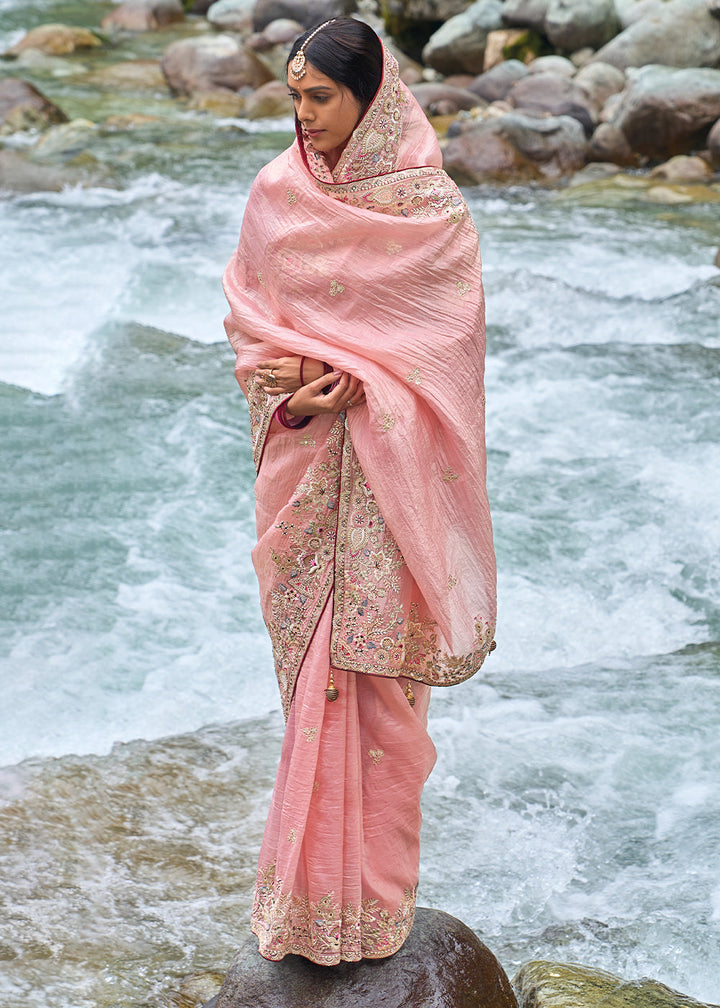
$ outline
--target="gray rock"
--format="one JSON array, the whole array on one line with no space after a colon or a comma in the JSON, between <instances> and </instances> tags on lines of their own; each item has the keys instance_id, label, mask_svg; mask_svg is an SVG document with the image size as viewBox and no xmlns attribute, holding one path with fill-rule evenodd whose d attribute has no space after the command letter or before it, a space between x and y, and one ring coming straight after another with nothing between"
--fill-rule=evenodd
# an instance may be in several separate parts
<instances>
[{"instance_id":1,"label":"gray rock","mask_svg":"<svg viewBox=\"0 0 720 1008\"><path fill-rule=\"evenodd\" d=\"M165 50L161 64L164 75L172 91L180 95L188 95L198 91L206 91L221 87L236 91L242 88L256 89L273 78L272 72L250 50L243 46L231 35L220 34L177 40Z\"/></svg>"},{"instance_id":2,"label":"gray rock","mask_svg":"<svg viewBox=\"0 0 720 1008\"><path fill-rule=\"evenodd\" d=\"M539 33L543 33L545 20L549 6L550 0L506 0L502 14L503 23L510 27L529 28Z\"/></svg>"},{"instance_id":3,"label":"gray rock","mask_svg":"<svg viewBox=\"0 0 720 1008\"><path fill-rule=\"evenodd\" d=\"M453 115L460 111L466 111L484 104L481 98L473 91L455 87L445 83L422 82L411 86L410 90L425 113L430 116L439 115Z\"/></svg>"},{"instance_id":4,"label":"gray rock","mask_svg":"<svg viewBox=\"0 0 720 1008\"><path fill-rule=\"evenodd\" d=\"M553 179L574 173L585 165L587 145L582 127L575 119L567 116L538 118L518 113L510 113L494 118L459 124L443 151L444 168L459 184L475 184L487 181L505 181L517 179Z\"/></svg>"},{"instance_id":5,"label":"gray rock","mask_svg":"<svg viewBox=\"0 0 720 1008\"><path fill-rule=\"evenodd\" d=\"M570 78L575 76L577 68L571 60L565 57L551 53L550 55L540 56L532 60L528 67L528 71L533 74L540 73L551 73L557 76L566 77Z\"/></svg>"},{"instance_id":6,"label":"gray rock","mask_svg":"<svg viewBox=\"0 0 720 1008\"><path fill-rule=\"evenodd\" d=\"M616 8L619 18L621 27L623 30L644 17L658 13L664 6L665 0L616 0Z\"/></svg>"},{"instance_id":7,"label":"gray rock","mask_svg":"<svg viewBox=\"0 0 720 1008\"><path fill-rule=\"evenodd\" d=\"M32 29L16 44L3 55L12 57L28 49L37 49L51 56L63 56L71 54L80 49L88 49L101 47L103 43L95 33L86 28L59 24L44 24Z\"/></svg>"},{"instance_id":8,"label":"gray rock","mask_svg":"<svg viewBox=\"0 0 720 1008\"><path fill-rule=\"evenodd\" d=\"M633 150L648 157L662 159L702 149L706 143L710 129L720 116L720 71L706 68L679 69L650 65L629 74L629 81L610 123L620 129Z\"/></svg>"},{"instance_id":9,"label":"gray rock","mask_svg":"<svg viewBox=\"0 0 720 1008\"><path fill-rule=\"evenodd\" d=\"M333 967L318 966L298 956L288 956L279 963L268 962L259 956L255 939L250 940L240 949L229 970L221 990L206 1008L297 1008L302 1005L311 1005L315 1008L448 1008L517 1008L517 1003L505 973L491 952L466 925L447 914L418 907L413 928L403 947L390 958L339 964Z\"/></svg>"},{"instance_id":10,"label":"gray rock","mask_svg":"<svg viewBox=\"0 0 720 1008\"><path fill-rule=\"evenodd\" d=\"M45 129L54 124L67 122L68 118L62 110L48 99L33 85L19 78L10 78L0 79L0 135L31 129Z\"/></svg>"},{"instance_id":11,"label":"gray rock","mask_svg":"<svg viewBox=\"0 0 720 1008\"><path fill-rule=\"evenodd\" d=\"M206 17L211 25L225 31L249 32L253 28L253 10L256 0L218 0L208 8Z\"/></svg>"},{"instance_id":12,"label":"gray rock","mask_svg":"<svg viewBox=\"0 0 720 1008\"><path fill-rule=\"evenodd\" d=\"M720 168L720 119L718 119L711 129L708 135L707 143L713 167Z\"/></svg>"},{"instance_id":13,"label":"gray rock","mask_svg":"<svg viewBox=\"0 0 720 1008\"><path fill-rule=\"evenodd\" d=\"M618 127L608 123L601 123L596 129L588 143L588 158L595 162L610 162L617 165L627 167L637 165L639 161L638 155L633 151L623 133Z\"/></svg>"},{"instance_id":14,"label":"gray rock","mask_svg":"<svg viewBox=\"0 0 720 1008\"><path fill-rule=\"evenodd\" d=\"M712 170L707 162L699 156L678 155L655 167L650 173L650 178L674 183L691 182L703 182L708 181L712 174Z\"/></svg>"},{"instance_id":15,"label":"gray rock","mask_svg":"<svg viewBox=\"0 0 720 1008\"><path fill-rule=\"evenodd\" d=\"M467 10L449 19L432 35L422 52L422 57L425 64L446 75L460 73L478 74L483 71L485 52L488 34L503 27L501 17L503 6L501 0L477 0Z\"/></svg>"},{"instance_id":16,"label":"gray rock","mask_svg":"<svg viewBox=\"0 0 720 1008\"><path fill-rule=\"evenodd\" d=\"M581 124L587 136L593 134L594 122L590 102L585 91L571 80L548 73L528 75L515 83L507 96L512 105L520 111L557 116L571 116Z\"/></svg>"},{"instance_id":17,"label":"gray rock","mask_svg":"<svg viewBox=\"0 0 720 1008\"><path fill-rule=\"evenodd\" d=\"M587 95L594 113L595 121L599 119L600 113L608 100L612 95L620 93L624 88L626 79L623 71L609 64L598 62L593 62L580 69L574 79L575 84L583 89Z\"/></svg>"},{"instance_id":18,"label":"gray rock","mask_svg":"<svg viewBox=\"0 0 720 1008\"><path fill-rule=\"evenodd\" d=\"M273 21L280 19L290 19L298 22L306 29L331 18L352 15L357 9L356 0L256 0L253 13L253 30L260 33Z\"/></svg>"},{"instance_id":19,"label":"gray rock","mask_svg":"<svg viewBox=\"0 0 720 1008\"><path fill-rule=\"evenodd\" d=\"M94 185L105 182L102 173L92 174L86 169L71 165L65 166L37 163L21 152L9 150L0 150L0 190L22 193L42 191L61 191L65 186L80 185Z\"/></svg>"},{"instance_id":20,"label":"gray rock","mask_svg":"<svg viewBox=\"0 0 720 1008\"><path fill-rule=\"evenodd\" d=\"M565 52L573 52L587 46L597 49L615 36L621 28L613 0L550 0L544 24L544 31L552 45Z\"/></svg>"},{"instance_id":21,"label":"gray rock","mask_svg":"<svg viewBox=\"0 0 720 1008\"><path fill-rule=\"evenodd\" d=\"M124 0L102 19L101 26L104 30L113 29L121 29L136 32L155 30L184 20L184 9L180 0Z\"/></svg>"},{"instance_id":22,"label":"gray rock","mask_svg":"<svg viewBox=\"0 0 720 1008\"><path fill-rule=\"evenodd\" d=\"M480 75L467 88L488 103L504 99L514 84L528 74L528 68L518 60L506 60Z\"/></svg>"},{"instance_id":23,"label":"gray rock","mask_svg":"<svg viewBox=\"0 0 720 1008\"><path fill-rule=\"evenodd\" d=\"M651 63L677 67L720 67L720 21L712 16L707 5L707 0L669 0L655 13L645 17L632 24L604 46L596 54L595 59L611 64L622 69L644 66Z\"/></svg>"}]
</instances>

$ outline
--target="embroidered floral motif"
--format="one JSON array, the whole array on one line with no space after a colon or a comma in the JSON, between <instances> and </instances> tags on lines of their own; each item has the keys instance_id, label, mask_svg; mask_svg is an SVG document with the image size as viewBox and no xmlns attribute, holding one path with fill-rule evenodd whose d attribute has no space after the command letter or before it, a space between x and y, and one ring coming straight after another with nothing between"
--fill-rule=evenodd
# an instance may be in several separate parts
<instances>
[{"instance_id":1,"label":"embroidered floral motif","mask_svg":"<svg viewBox=\"0 0 720 1008\"><path fill-rule=\"evenodd\" d=\"M262 272L258 271L257 273L257 277L259 282L261 286L265 287L265 283Z\"/></svg>"},{"instance_id":2,"label":"embroidered floral motif","mask_svg":"<svg viewBox=\"0 0 720 1008\"><path fill-rule=\"evenodd\" d=\"M340 904L333 891L314 903L306 897L284 892L282 880L276 877L276 868L273 863L263 871L259 870L251 921L252 930L258 936L260 953L267 959L278 961L288 954L299 954L321 965L334 965L341 961L358 961L363 958L384 958L391 955L401 947L412 927L416 900L416 889L405 889L400 905L394 908L383 907L376 899L366 899L357 904Z\"/></svg>"},{"instance_id":3,"label":"embroidered floral motif","mask_svg":"<svg viewBox=\"0 0 720 1008\"><path fill-rule=\"evenodd\" d=\"M307 727L302 729L302 730L307 742L312 743L315 739L318 731L317 727Z\"/></svg>"},{"instance_id":4,"label":"embroidered floral motif","mask_svg":"<svg viewBox=\"0 0 720 1008\"><path fill-rule=\"evenodd\" d=\"M381 761L384 755L384 751L380 749L368 750L368 754L372 760L375 765L378 765Z\"/></svg>"},{"instance_id":5,"label":"embroidered floral motif","mask_svg":"<svg viewBox=\"0 0 720 1008\"><path fill-rule=\"evenodd\" d=\"M452 590L458 583L458 579L455 576L451 575L448 578L448 591Z\"/></svg>"},{"instance_id":6,"label":"embroidered floral motif","mask_svg":"<svg viewBox=\"0 0 720 1008\"><path fill-rule=\"evenodd\" d=\"M442 473L442 480L447 483L453 482L458 480L458 474L450 467L446 467Z\"/></svg>"},{"instance_id":7,"label":"embroidered floral motif","mask_svg":"<svg viewBox=\"0 0 720 1008\"><path fill-rule=\"evenodd\" d=\"M470 284L462 280L458 280L456 285L460 296L464 296L470 289Z\"/></svg>"},{"instance_id":8,"label":"embroidered floral motif","mask_svg":"<svg viewBox=\"0 0 720 1008\"><path fill-rule=\"evenodd\" d=\"M421 373L419 367L415 367L407 376L407 380L418 385L422 384L422 378Z\"/></svg>"},{"instance_id":9,"label":"embroidered floral motif","mask_svg":"<svg viewBox=\"0 0 720 1008\"><path fill-rule=\"evenodd\" d=\"M297 840L296 832L294 828L291 828L287 838L289 843L295 844Z\"/></svg>"},{"instance_id":10,"label":"embroidered floral motif","mask_svg":"<svg viewBox=\"0 0 720 1008\"><path fill-rule=\"evenodd\" d=\"M330 288L329 290L330 296L334 297L341 293L343 293L345 288L344 288L343 284L336 280L332 280L330 284Z\"/></svg>"},{"instance_id":11,"label":"embroidered floral motif","mask_svg":"<svg viewBox=\"0 0 720 1008\"><path fill-rule=\"evenodd\" d=\"M382 430L386 432L390 430L395 426L396 420L390 413L384 413L380 421Z\"/></svg>"},{"instance_id":12,"label":"embroidered floral motif","mask_svg":"<svg viewBox=\"0 0 720 1008\"><path fill-rule=\"evenodd\" d=\"M402 246L396 242L392 241L389 241L386 246L386 250L388 255L395 255L402 250Z\"/></svg>"},{"instance_id":13,"label":"embroidered floral motif","mask_svg":"<svg viewBox=\"0 0 720 1008\"><path fill-rule=\"evenodd\" d=\"M292 206L297 203L297 197L292 191L288 189L287 192L287 200L289 205Z\"/></svg>"}]
</instances>

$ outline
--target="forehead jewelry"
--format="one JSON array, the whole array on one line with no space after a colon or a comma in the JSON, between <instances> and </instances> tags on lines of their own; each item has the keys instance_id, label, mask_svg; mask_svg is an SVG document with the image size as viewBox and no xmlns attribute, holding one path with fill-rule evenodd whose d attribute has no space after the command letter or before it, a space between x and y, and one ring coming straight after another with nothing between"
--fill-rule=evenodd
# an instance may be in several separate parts
<instances>
[{"instance_id":1,"label":"forehead jewelry","mask_svg":"<svg viewBox=\"0 0 720 1008\"><path fill-rule=\"evenodd\" d=\"M304 42L290 63L290 73L294 80L299 81L306 74L306 62L305 49L315 36L324 28L335 21L337 19L330 19L316 28Z\"/></svg>"}]
</instances>

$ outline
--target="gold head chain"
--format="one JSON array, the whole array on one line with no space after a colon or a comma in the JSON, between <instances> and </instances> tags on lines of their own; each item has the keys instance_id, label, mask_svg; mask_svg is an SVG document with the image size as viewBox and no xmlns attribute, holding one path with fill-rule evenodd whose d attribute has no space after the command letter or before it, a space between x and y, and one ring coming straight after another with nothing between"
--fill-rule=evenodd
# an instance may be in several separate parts
<instances>
[{"instance_id":1,"label":"gold head chain","mask_svg":"<svg viewBox=\"0 0 720 1008\"><path fill-rule=\"evenodd\" d=\"M299 81L306 73L306 62L305 49L315 36L323 29L337 19L333 18L325 22L316 28L304 42L290 63L290 73L294 80Z\"/></svg>"}]
</instances>

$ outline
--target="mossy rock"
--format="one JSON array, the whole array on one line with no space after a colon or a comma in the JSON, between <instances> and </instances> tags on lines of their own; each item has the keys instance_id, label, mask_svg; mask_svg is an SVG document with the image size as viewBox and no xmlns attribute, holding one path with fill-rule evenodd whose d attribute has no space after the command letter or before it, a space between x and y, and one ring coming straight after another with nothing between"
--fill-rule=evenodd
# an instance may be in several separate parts
<instances>
[{"instance_id":1,"label":"mossy rock","mask_svg":"<svg viewBox=\"0 0 720 1008\"><path fill-rule=\"evenodd\" d=\"M527 29L511 40L502 50L504 60L515 59L527 64L539 56L552 55L555 51L546 38L532 29Z\"/></svg>"}]
</instances>

